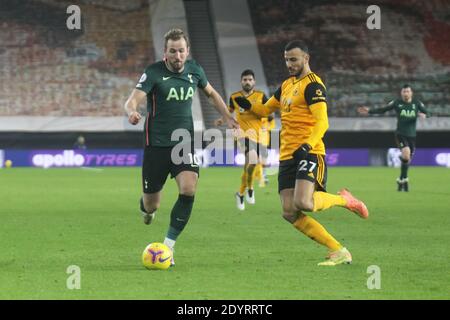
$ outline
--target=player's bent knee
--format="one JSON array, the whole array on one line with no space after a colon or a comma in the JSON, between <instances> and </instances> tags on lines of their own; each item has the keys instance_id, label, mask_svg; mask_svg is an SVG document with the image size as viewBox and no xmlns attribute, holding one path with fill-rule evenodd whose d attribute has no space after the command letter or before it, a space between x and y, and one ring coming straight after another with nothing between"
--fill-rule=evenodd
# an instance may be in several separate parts
<instances>
[{"instance_id":1,"label":"player's bent knee","mask_svg":"<svg viewBox=\"0 0 450 320\"><path fill-rule=\"evenodd\" d=\"M403 150L402 149L401 158L405 160L406 161L410 161L411 156L411 152L409 148L405 148Z\"/></svg>"},{"instance_id":2,"label":"player's bent knee","mask_svg":"<svg viewBox=\"0 0 450 320\"><path fill-rule=\"evenodd\" d=\"M313 211L314 206L312 201L308 199L294 199L294 205L297 210L306 211Z\"/></svg>"},{"instance_id":3,"label":"player's bent knee","mask_svg":"<svg viewBox=\"0 0 450 320\"><path fill-rule=\"evenodd\" d=\"M408 156L404 156L402 155L400 159L401 159L401 162L407 164L409 163L411 159L409 155Z\"/></svg>"},{"instance_id":4,"label":"player's bent knee","mask_svg":"<svg viewBox=\"0 0 450 320\"><path fill-rule=\"evenodd\" d=\"M187 186L182 186L179 191L179 194L187 196L194 196L196 191L196 186L194 185L185 185Z\"/></svg>"}]
</instances>

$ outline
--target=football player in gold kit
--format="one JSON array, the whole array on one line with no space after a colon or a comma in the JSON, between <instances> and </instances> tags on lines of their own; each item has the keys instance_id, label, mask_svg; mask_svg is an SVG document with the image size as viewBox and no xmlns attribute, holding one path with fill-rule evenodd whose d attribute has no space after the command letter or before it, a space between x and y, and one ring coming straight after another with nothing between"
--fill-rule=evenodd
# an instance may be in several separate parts
<instances>
[{"instance_id":1,"label":"football player in gold kit","mask_svg":"<svg viewBox=\"0 0 450 320\"><path fill-rule=\"evenodd\" d=\"M240 148L245 155L245 160L244 169L241 178L241 184L239 190L235 195L237 208L240 210L245 210L244 196L249 204L255 204L255 194L253 184L255 174L255 170L260 163L260 159L263 153L266 153L267 146L262 143L264 133L262 125L262 117L250 111L239 108L235 101L236 97L244 97L252 104L263 104L268 100L263 91L255 90L255 76L253 70L247 69L242 72L241 77L241 84L242 90L235 92L231 94L228 106L230 113L235 113L236 120L240 127L238 139L238 144ZM214 124L220 125L224 122L219 118Z\"/></svg>"},{"instance_id":2,"label":"football player in gold kit","mask_svg":"<svg viewBox=\"0 0 450 320\"><path fill-rule=\"evenodd\" d=\"M303 41L295 40L287 44L284 52L285 62L290 74L289 78L285 80L272 97L264 104L254 105L243 97L239 97L235 99L241 108L251 111L261 116L266 116L277 110L281 112L280 157L280 164L278 178L280 196L284 218L298 230L320 244L326 246L329 252L326 260L318 265L332 266L344 263L351 263L352 257L349 251L342 245L317 221L304 212L318 212L334 206L341 206L357 214L362 218L367 219L369 214L368 210L364 203L353 196L347 189L343 189L336 195L326 192L327 167L325 161L325 147L322 139L328 127L326 88L321 79L310 70L309 63L310 54L307 47Z\"/></svg>"}]
</instances>

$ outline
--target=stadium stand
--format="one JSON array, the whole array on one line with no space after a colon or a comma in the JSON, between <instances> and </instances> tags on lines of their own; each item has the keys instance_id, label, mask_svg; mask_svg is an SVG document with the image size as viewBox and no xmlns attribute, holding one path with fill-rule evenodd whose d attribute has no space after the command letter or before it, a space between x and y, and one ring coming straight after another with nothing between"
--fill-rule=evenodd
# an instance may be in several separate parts
<instances>
[{"instance_id":1,"label":"stadium stand","mask_svg":"<svg viewBox=\"0 0 450 320\"><path fill-rule=\"evenodd\" d=\"M303 38L310 44L312 56L312 68L327 82L331 116L343 117L356 116L355 107L362 104L381 106L397 95L402 83L410 83L434 115L450 116L450 23L450 0L415 1L399 0L394 1L382 0L378 2L382 9L382 30L367 30L366 25L368 1L345 0L338 3L328 1L247 0L269 89L272 93L287 75L282 55L284 45L291 39ZM123 116L122 105L145 66L155 60L148 0L113 1L93 0L78 0L82 13L82 30L70 30L66 28L67 8L72 2L64 0L1 0L0 5L0 116ZM202 102L203 112L212 110ZM206 127L212 127L211 122L204 118ZM208 68L208 75L212 77L213 73ZM197 53L202 47L196 44Z\"/></svg>"},{"instance_id":2,"label":"stadium stand","mask_svg":"<svg viewBox=\"0 0 450 320\"><path fill-rule=\"evenodd\" d=\"M302 1L248 0L249 6L252 13L252 20L270 91L274 91L287 76L282 54L284 46L288 41L295 39L303 39L309 44L312 57L311 63L313 70L325 80L328 88L330 106L329 115L339 117L356 116L355 107L364 104L372 106L381 106L397 95L402 84L409 83L435 116L450 116L450 49L448 45L450 41L450 0L418 1L378 1L379 5L382 9L381 30L368 30L366 25L368 1L316 1L310 0Z\"/></svg>"},{"instance_id":3,"label":"stadium stand","mask_svg":"<svg viewBox=\"0 0 450 320\"><path fill-rule=\"evenodd\" d=\"M23 116L119 116L123 114L123 103L145 67L154 60L154 54L149 18L148 1L78 1L82 14L82 30L68 30L66 26L67 13L66 8L72 4L68 1L37 0L33 1L20 1L2 0L0 7L0 71L2 78L0 89L0 116L18 115Z\"/></svg>"}]
</instances>

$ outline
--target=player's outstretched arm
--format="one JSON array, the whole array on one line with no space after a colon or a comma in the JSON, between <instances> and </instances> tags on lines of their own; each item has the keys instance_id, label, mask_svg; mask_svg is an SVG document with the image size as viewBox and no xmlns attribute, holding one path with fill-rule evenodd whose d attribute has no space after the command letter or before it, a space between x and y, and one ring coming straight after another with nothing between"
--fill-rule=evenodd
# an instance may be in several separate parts
<instances>
[{"instance_id":1,"label":"player's outstretched arm","mask_svg":"<svg viewBox=\"0 0 450 320\"><path fill-rule=\"evenodd\" d=\"M218 112L222 115L222 119L226 121L227 124L230 129L237 129L239 128L239 124L237 122L230 113L225 103L222 98L216 90L208 83L205 88L202 89L210 101Z\"/></svg>"},{"instance_id":2,"label":"player's outstretched arm","mask_svg":"<svg viewBox=\"0 0 450 320\"><path fill-rule=\"evenodd\" d=\"M221 117L219 118L214 121L214 125L217 126L222 126L224 123L224 119ZM232 104L232 100L231 100L232 98L230 97L230 103L228 107L228 111L232 114L234 113L234 108Z\"/></svg>"},{"instance_id":3,"label":"player's outstretched arm","mask_svg":"<svg viewBox=\"0 0 450 320\"><path fill-rule=\"evenodd\" d=\"M360 107L357 109L358 113L362 114L362 115L381 114L394 109L395 105L395 100L393 100L386 105L386 106L379 108L369 108L365 106Z\"/></svg>"},{"instance_id":4,"label":"player's outstretched arm","mask_svg":"<svg viewBox=\"0 0 450 320\"><path fill-rule=\"evenodd\" d=\"M256 103L252 104L249 100L244 97L234 97L235 102L239 105L239 107L245 110L249 110L257 115L261 117L267 117L273 113L279 108L279 104L278 100L274 97L272 97L266 102L264 104L260 103Z\"/></svg>"},{"instance_id":5,"label":"player's outstretched arm","mask_svg":"<svg viewBox=\"0 0 450 320\"><path fill-rule=\"evenodd\" d=\"M369 107L365 106L361 106L357 108L357 112L361 115L368 115L369 113L369 109L370 111Z\"/></svg>"},{"instance_id":6,"label":"player's outstretched arm","mask_svg":"<svg viewBox=\"0 0 450 320\"><path fill-rule=\"evenodd\" d=\"M124 108L128 116L128 120L130 124L134 125L138 124L138 123L142 117L141 116L137 110L137 108L146 95L147 94L143 91L135 89L133 89L133 90L129 97L125 103Z\"/></svg>"}]
</instances>

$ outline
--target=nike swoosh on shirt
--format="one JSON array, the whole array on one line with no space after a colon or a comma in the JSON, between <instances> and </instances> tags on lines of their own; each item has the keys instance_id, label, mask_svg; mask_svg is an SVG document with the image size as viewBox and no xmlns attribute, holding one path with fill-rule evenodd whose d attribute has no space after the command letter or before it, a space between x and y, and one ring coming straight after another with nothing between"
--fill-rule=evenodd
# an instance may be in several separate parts
<instances>
[{"instance_id":1,"label":"nike swoosh on shirt","mask_svg":"<svg viewBox=\"0 0 450 320\"><path fill-rule=\"evenodd\" d=\"M163 77L163 81L165 81L171 78L170 76L168 77Z\"/></svg>"}]
</instances>

